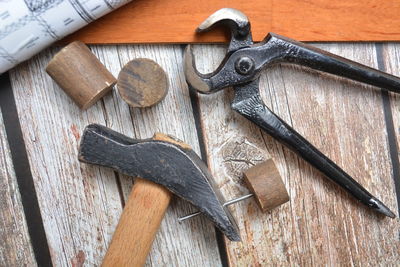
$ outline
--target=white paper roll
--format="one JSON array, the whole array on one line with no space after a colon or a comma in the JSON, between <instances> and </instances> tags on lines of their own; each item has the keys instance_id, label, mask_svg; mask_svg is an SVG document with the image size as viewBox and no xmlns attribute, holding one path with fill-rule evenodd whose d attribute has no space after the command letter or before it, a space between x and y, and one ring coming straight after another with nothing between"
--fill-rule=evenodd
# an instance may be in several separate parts
<instances>
[{"instance_id":1,"label":"white paper roll","mask_svg":"<svg viewBox=\"0 0 400 267\"><path fill-rule=\"evenodd\" d=\"M54 42L61 39L67 35L72 33L93 21L123 5L132 0L0 0L0 74L8 70L33 56Z\"/></svg>"}]
</instances>

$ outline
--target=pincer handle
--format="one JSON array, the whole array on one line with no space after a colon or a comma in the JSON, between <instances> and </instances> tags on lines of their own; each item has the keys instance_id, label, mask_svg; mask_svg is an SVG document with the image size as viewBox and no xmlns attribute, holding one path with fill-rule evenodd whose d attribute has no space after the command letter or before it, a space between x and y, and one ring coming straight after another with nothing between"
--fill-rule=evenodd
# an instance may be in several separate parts
<instances>
[{"instance_id":1,"label":"pincer handle","mask_svg":"<svg viewBox=\"0 0 400 267\"><path fill-rule=\"evenodd\" d=\"M239 107L240 106L234 106L233 108L245 117L256 124L271 136L300 156L324 174L333 181L349 191L353 195L358 198L363 197L365 193L369 193L365 190L358 190L361 186L338 166L310 143L291 127L265 106L257 96L252 97L254 98L249 99ZM357 190L355 191L349 190L349 186Z\"/></svg>"},{"instance_id":2,"label":"pincer handle","mask_svg":"<svg viewBox=\"0 0 400 267\"><path fill-rule=\"evenodd\" d=\"M232 108L248 119L256 124L272 137L276 139L301 157L321 172L332 181L339 185L358 200L369 207L390 217L395 217L395 215L381 202L372 195L348 174L316 148L297 132L269 109L263 102L258 92L254 92L255 84L249 84L247 88L236 89L236 93L242 95L236 95L233 103ZM251 92L247 98L241 98L246 95L240 92ZM239 98L241 101L234 101Z\"/></svg>"},{"instance_id":3,"label":"pincer handle","mask_svg":"<svg viewBox=\"0 0 400 267\"><path fill-rule=\"evenodd\" d=\"M270 33L270 41L272 41L283 48L281 56L279 61L297 64L303 66L309 67L313 69L340 76L344 77L367 84L379 87L393 92L400 93L400 78L378 70L339 56L320 49L313 46L290 39L276 34Z\"/></svg>"}]
</instances>

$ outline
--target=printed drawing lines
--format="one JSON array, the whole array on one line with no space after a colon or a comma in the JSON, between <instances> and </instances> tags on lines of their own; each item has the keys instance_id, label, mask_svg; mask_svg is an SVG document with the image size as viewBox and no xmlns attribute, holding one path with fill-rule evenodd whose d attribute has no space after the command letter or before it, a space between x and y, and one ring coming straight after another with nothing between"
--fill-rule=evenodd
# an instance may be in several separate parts
<instances>
[{"instance_id":1,"label":"printed drawing lines","mask_svg":"<svg viewBox=\"0 0 400 267\"><path fill-rule=\"evenodd\" d=\"M0 1L0 74L19 63L29 58L49 45L115 9L131 1L132 0L7 0L3 8L3 0Z\"/></svg>"},{"instance_id":2,"label":"printed drawing lines","mask_svg":"<svg viewBox=\"0 0 400 267\"><path fill-rule=\"evenodd\" d=\"M25 3L28 8L31 12L36 12L34 13L40 14L48 10L57 6L65 0L24 0Z\"/></svg>"},{"instance_id":3,"label":"printed drawing lines","mask_svg":"<svg viewBox=\"0 0 400 267\"><path fill-rule=\"evenodd\" d=\"M16 59L3 48L0 45L0 58L2 58L6 60L12 64L17 64L19 63L17 59Z\"/></svg>"},{"instance_id":4,"label":"printed drawing lines","mask_svg":"<svg viewBox=\"0 0 400 267\"><path fill-rule=\"evenodd\" d=\"M81 18L87 22L88 23L93 22L91 21L95 20L83 6L83 4L78 0L69 0L69 1Z\"/></svg>"}]
</instances>

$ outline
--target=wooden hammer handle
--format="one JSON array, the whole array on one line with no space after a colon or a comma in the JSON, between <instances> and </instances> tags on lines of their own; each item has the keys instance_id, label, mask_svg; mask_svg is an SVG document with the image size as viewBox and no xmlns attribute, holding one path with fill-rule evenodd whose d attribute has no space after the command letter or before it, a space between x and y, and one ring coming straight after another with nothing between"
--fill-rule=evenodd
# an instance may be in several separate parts
<instances>
[{"instance_id":1,"label":"wooden hammer handle","mask_svg":"<svg viewBox=\"0 0 400 267\"><path fill-rule=\"evenodd\" d=\"M171 193L164 187L146 180L137 178L135 183L125 206L117 227L105 257L102 264L103 267L143 266L145 264L147 256L171 198Z\"/></svg>"}]
</instances>

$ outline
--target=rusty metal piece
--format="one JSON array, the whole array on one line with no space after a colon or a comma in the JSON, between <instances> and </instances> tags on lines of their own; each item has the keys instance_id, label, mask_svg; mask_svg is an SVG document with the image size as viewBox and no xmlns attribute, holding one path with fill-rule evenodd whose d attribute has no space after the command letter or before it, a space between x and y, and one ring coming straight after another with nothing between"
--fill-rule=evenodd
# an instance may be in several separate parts
<instances>
[{"instance_id":1,"label":"rusty metal piece","mask_svg":"<svg viewBox=\"0 0 400 267\"><path fill-rule=\"evenodd\" d=\"M184 71L186 80L190 87L202 93L209 94L228 87L234 87L235 95L231 107L236 111L256 124L266 132L292 150L352 195L358 200L369 207L387 216L394 218L395 214L351 177L269 109L261 99L259 91L259 77L261 72L265 67L279 63L293 63L379 87L385 90L400 93L400 78L363 65L311 46L270 32L262 42L254 44L251 37L250 23L245 21L246 15L239 15L240 11L231 9L229 12L225 9L212 14L201 27L201 32L216 24L221 23L229 27L232 32L232 40L225 57L219 67L212 73L202 74L196 69L194 57L190 46L187 47L184 53ZM242 33L238 39L238 32Z\"/></svg>"},{"instance_id":2,"label":"rusty metal piece","mask_svg":"<svg viewBox=\"0 0 400 267\"><path fill-rule=\"evenodd\" d=\"M135 59L127 63L122 69L119 74L117 83L118 91L123 100L133 107L149 107L158 103L164 99L168 91L168 83L167 76L163 69L158 64L152 60L144 58L138 58L140 59Z\"/></svg>"},{"instance_id":3,"label":"rusty metal piece","mask_svg":"<svg viewBox=\"0 0 400 267\"><path fill-rule=\"evenodd\" d=\"M202 212L232 241L240 241L239 231L235 221L227 208L222 205L225 201L215 184L212 176L204 163L192 149L187 145L178 140L171 140L171 137L163 138L158 135L154 138L139 140L133 139L116 132L104 126L96 124L92 124L87 126L83 133L79 151L79 160L83 162L112 168L124 174L135 177L140 177L164 186L170 191L194 205Z\"/></svg>"}]
</instances>

